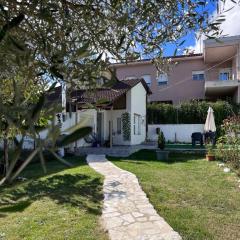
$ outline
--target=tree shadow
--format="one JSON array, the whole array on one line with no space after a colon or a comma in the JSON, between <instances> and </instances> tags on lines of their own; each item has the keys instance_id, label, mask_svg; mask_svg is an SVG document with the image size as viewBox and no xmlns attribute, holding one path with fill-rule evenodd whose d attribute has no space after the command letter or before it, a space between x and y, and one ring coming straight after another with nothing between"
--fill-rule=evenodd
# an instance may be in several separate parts
<instances>
[{"instance_id":1,"label":"tree shadow","mask_svg":"<svg viewBox=\"0 0 240 240\"><path fill-rule=\"evenodd\" d=\"M25 177L28 179L37 179L41 177L51 175L60 172L64 170L82 166L86 166L87 164L84 157L66 157L68 158L63 158L74 166L70 167L67 166L55 159L51 160L47 159L47 165L46 163L47 172L45 175L39 162L34 162L29 165L23 172L21 175L21 177ZM17 184L16 180L13 184Z\"/></svg>"},{"instance_id":2,"label":"tree shadow","mask_svg":"<svg viewBox=\"0 0 240 240\"><path fill-rule=\"evenodd\" d=\"M0 194L2 195L0 211L0 217L5 217L3 213L20 212L25 210L29 205L35 201L46 197L52 199L55 203L60 204L69 204L75 207L83 208L89 212L97 215L101 214L101 202L103 198L102 189L102 183L100 178L96 177L95 178L84 174L64 174L62 175L55 175L51 177L29 181L28 183L20 184L13 190L5 194L6 195Z\"/></svg>"}]
</instances>

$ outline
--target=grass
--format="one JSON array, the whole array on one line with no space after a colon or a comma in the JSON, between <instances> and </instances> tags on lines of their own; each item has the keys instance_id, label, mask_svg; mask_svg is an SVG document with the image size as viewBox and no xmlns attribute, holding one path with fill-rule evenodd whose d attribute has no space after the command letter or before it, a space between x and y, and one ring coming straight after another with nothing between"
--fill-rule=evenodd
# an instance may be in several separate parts
<instances>
[{"instance_id":1,"label":"grass","mask_svg":"<svg viewBox=\"0 0 240 240\"><path fill-rule=\"evenodd\" d=\"M68 169L55 160L48 163L48 176L43 176L40 165L36 163L29 166L21 176L28 179L25 181L19 181L10 186L0 187L0 239L13 240L22 239L33 240L44 239L70 239L91 240L95 239L102 240L108 239L106 235L100 227L99 220L101 213L103 195L102 194L102 185L103 181L102 177L88 167L83 159L78 157L71 157L70 161L76 166Z\"/></svg>"},{"instance_id":2,"label":"grass","mask_svg":"<svg viewBox=\"0 0 240 240\"><path fill-rule=\"evenodd\" d=\"M135 174L139 179L140 183L147 194L151 202L160 215L186 240L233 240L240 239L240 190L235 175L231 173L226 174L218 167L216 162L208 162L204 160L202 156L184 155L179 154L171 156L169 162L162 162L156 161L155 152L150 150L143 150L125 159L112 158L111 160L118 166Z\"/></svg>"},{"instance_id":3,"label":"grass","mask_svg":"<svg viewBox=\"0 0 240 240\"><path fill-rule=\"evenodd\" d=\"M166 148L171 149L205 149L205 146L204 145L202 146L198 144L197 145L193 147L192 144L166 144Z\"/></svg>"}]
</instances>

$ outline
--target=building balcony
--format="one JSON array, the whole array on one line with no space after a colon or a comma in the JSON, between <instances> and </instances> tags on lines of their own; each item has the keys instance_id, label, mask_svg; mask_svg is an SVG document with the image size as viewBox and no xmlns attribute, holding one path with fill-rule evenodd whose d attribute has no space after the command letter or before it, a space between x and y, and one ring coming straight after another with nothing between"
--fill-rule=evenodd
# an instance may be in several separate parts
<instances>
[{"instance_id":1,"label":"building balcony","mask_svg":"<svg viewBox=\"0 0 240 240\"><path fill-rule=\"evenodd\" d=\"M211 81L205 81L205 95L208 96L217 96L232 95L237 89L240 85L240 81L238 80L215 80Z\"/></svg>"}]
</instances>

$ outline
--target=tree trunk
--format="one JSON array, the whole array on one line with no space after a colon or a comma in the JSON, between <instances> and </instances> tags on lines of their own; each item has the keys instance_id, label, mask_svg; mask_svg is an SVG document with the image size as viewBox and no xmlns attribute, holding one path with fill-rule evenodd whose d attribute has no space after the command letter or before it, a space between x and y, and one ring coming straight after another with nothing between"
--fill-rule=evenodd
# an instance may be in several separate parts
<instances>
[{"instance_id":1,"label":"tree trunk","mask_svg":"<svg viewBox=\"0 0 240 240\"><path fill-rule=\"evenodd\" d=\"M8 147L8 140L5 136L4 138L4 144L3 148L4 152L4 161L5 169L4 174L5 176L9 168L9 162Z\"/></svg>"}]
</instances>

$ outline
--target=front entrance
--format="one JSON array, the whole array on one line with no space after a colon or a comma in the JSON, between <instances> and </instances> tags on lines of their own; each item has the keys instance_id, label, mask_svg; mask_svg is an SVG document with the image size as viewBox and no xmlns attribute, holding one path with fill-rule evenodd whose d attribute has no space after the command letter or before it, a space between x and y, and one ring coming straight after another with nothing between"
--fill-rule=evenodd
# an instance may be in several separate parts
<instances>
[{"instance_id":1,"label":"front entrance","mask_svg":"<svg viewBox=\"0 0 240 240\"><path fill-rule=\"evenodd\" d=\"M104 141L104 113L102 112L97 112L97 138L101 145L103 145Z\"/></svg>"}]
</instances>

